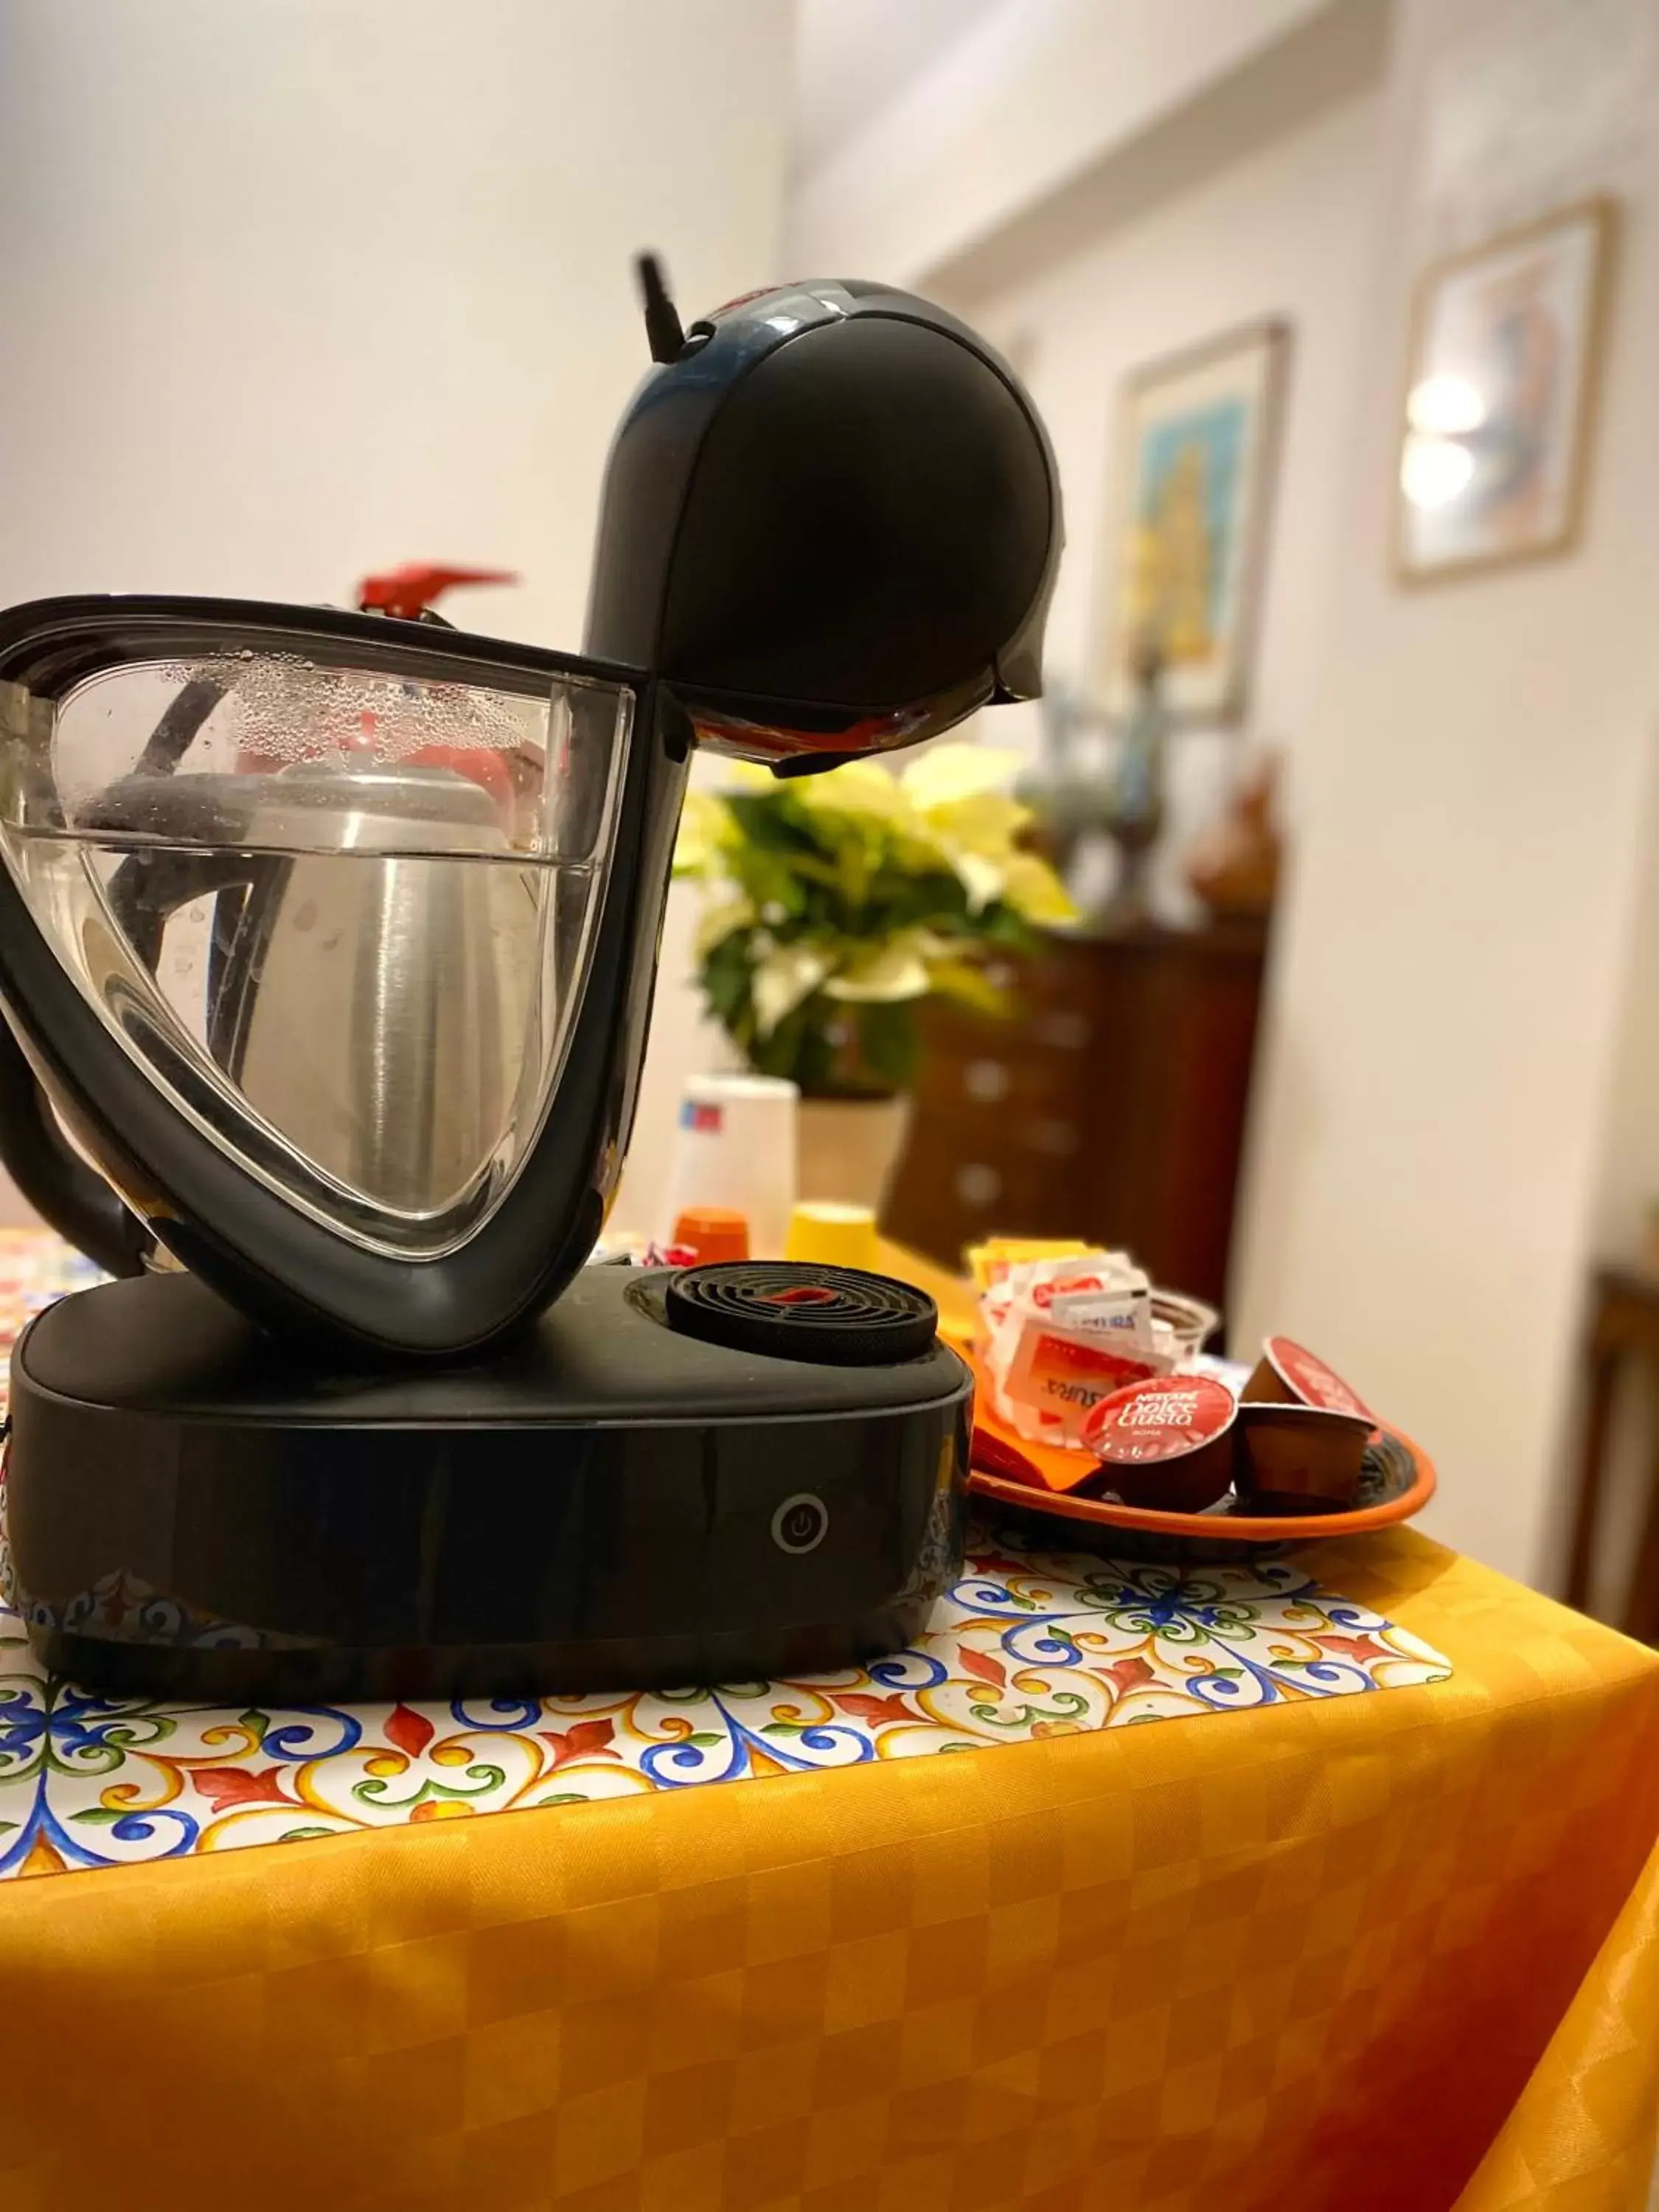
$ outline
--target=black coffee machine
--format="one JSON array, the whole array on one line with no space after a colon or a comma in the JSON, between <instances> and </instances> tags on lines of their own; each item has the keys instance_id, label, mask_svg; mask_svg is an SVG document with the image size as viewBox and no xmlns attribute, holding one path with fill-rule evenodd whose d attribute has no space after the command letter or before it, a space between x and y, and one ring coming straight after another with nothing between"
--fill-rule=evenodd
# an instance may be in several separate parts
<instances>
[{"instance_id":1,"label":"black coffee machine","mask_svg":"<svg viewBox=\"0 0 1659 2212\"><path fill-rule=\"evenodd\" d=\"M417 620L246 602L106 597L37 602L0 617L0 1151L43 1215L118 1279L50 1308L15 1348L6 1494L9 1593L48 1663L97 1688L268 1699L471 1693L816 1672L902 1644L958 1565L971 1385L920 1293L868 1275L769 1266L667 1273L587 1266L620 1172L641 1066L674 831L693 750L708 745L795 775L922 740L996 700L1032 696L1060 532L1055 475L1042 428L1014 376L969 329L926 302L872 283L807 282L747 296L684 330L647 263L647 323L655 363L618 427L606 475L584 653L544 653Z\"/></svg>"}]
</instances>

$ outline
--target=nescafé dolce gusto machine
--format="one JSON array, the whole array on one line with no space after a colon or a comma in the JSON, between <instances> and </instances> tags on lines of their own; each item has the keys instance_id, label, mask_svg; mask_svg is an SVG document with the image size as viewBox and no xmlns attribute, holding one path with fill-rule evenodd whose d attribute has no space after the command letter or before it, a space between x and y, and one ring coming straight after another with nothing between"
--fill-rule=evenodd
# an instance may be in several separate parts
<instances>
[{"instance_id":1,"label":"nescaf\u00e9 dolce gusto machine","mask_svg":"<svg viewBox=\"0 0 1659 2212\"><path fill-rule=\"evenodd\" d=\"M118 1279L62 1299L16 1345L6 1490L9 1591L48 1662L95 1688L270 1699L498 1692L809 1672L902 1644L958 1563L971 1384L919 1292L847 1271L589 1267L625 1149L642 1058L675 827L693 749L710 745L794 775L925 739L991 701L1032 696L1060 526L1053 461L1015 377L968 328L921 300L866 283L797 283L738 301L684 331L647 264L652 368L622 418L607 465L585 650L578 657L461 634L439 621L214 599L89 597L38 602L0 616L0 1149L40 1211Z\"/></svg>"}]
</instances>

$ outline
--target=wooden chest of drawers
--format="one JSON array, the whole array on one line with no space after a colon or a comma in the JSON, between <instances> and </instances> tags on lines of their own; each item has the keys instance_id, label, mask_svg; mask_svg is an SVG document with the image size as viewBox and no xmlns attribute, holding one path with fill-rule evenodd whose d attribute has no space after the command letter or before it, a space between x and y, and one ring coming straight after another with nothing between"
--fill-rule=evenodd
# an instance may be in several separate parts
<instances>
[{"instance_id":1,"label":"wooden chest of drawers","mask_svg":"<svg viewBox=\"0 0 1659 2212\"><path fill-rule=\"evenodd\" d=\"M1158 1281L1222 1304L1261 988L1265 938L1256 930L1219 925L1193 933L1152 927L1119 933L1054 937L1012 975L1018 1012L1010 1021L983 1020L939 1003L924 1011L925 1054L908 1142L884 1220L891 1237L955 1266L965 1244L989 1233L1078 1236L1130 1249Z\"/></svg>"}]
</instances>

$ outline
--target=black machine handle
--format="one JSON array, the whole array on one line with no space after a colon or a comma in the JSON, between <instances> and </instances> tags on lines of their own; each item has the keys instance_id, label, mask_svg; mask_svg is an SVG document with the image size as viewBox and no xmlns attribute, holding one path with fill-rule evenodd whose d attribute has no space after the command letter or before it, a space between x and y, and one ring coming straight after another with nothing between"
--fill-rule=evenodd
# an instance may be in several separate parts
<instances>
[{"instance_id":1,"label":"black machine handle","mask_svg":"<svg viewBox=\"0 0 1659 2212\"><path fill-rule=\"evenodd\" d=\"M31 1066L7 1022L0 1018L0 1154L22 1195L48 1224L110 1274L125 1277L141 1273L149 1234L104 1180L82 1160L65 1139Z\"/></svg>"},{"instance_id":2,"label":"black machine handle","mask_svg":"<svg viewBox=\"0 0 1659 2212\"><path fill-rule=\"evenodd\" d=\"M151 1241L149 1233L99 1174L84 1162L66 1140L46 1094L8 1022L0 1018L0 1156L23 1197L54 1230L111 1275L127 1278L143 1273L143 1256ZM187 683L169 705L147 744L140 765L153 773L170 774L224 692L222 684L199 677ZM153 967L159 955L165 910L153 916L153 949L140 948Z\"/></svg>"}]
</instances>

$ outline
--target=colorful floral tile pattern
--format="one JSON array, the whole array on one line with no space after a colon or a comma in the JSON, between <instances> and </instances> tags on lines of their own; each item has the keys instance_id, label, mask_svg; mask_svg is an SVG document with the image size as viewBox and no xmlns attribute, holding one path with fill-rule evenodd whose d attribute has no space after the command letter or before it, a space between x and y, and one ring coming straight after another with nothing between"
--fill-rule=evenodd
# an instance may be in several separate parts
<instances>
[{"instance_id":1,"label":"colorful floral tile pattern","mask_svg":"<svg viewBox=\"0 0 1659 2212\"><path fill-rule=\"evenodd\" d=\"M117 1865L208 1850L996 1746L1063 1734L1365 1692L1445 1679L1449 1665L1412 1635L1310 1583L1292 1559L1181 1569L1030 1550L1011 1534L978 1531L969 1567L911 1649L868 1667L808 1680L530 1700L234 1711L168 1702L93 1698L44 1674L16 1615L0 1607L0 1876ZM46 1296L84 1279L48 1241L0 1236L0 1343Z\"/></svg>"}]
</instances>

